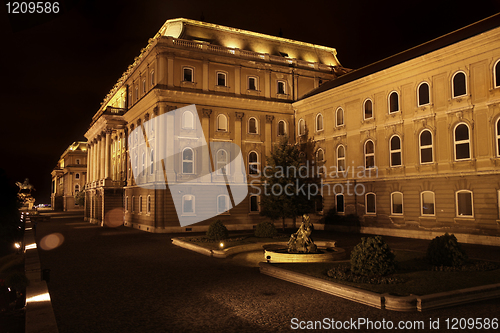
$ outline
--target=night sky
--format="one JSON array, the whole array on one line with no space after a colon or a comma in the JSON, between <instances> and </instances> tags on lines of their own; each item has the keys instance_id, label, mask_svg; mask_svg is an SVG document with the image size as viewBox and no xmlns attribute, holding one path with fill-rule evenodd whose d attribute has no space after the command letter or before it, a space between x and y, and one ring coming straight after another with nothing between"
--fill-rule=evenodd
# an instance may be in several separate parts
<instances>
[{"instance_id":1,"label":"night sky","mask_svg":"<svg viewBox=\"0 0 500 333\"><path fill-rule=\"evenodd\" d=\"M199 0L169 1L152 0L136 1L89 1L60 1L62 11L59 15L37 14L7 14L6 2L0 2L0 104L2 129L0 129L0 168L4 169L12 182L22 181L27 177L37 190L34 194L37 203L50 203L51 171L66 148L75 141L83 140L92 118L106 95L140 51L155 34L166 20L183 17L233 27L277 36L281 28L283 37L336 48L341 65L348 68L358 68L500 12L500 1L485 0L477 1L394 1L318 0L296 1L203 1Z\"/></svg>"}]
</instances>

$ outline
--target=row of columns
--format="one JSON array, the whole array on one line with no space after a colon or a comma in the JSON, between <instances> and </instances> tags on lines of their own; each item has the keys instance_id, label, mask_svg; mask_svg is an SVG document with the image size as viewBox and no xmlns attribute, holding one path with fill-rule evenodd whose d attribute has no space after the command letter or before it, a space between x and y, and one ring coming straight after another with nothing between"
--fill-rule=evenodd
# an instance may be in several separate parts
<instances>
[{"instance_id":1,"label":"row of columns","mask_svg":"<svg viewBox=\"0 0 500 333\"><path fill-rule=\"evenodd\" d=\"M87 169L88 181L89 183L103 179L107 179L110 178L110 170L111 162L110 164L111 152L111 136L112 130L107 129L104 134L100 134L93 140L89 143L88 148L88 158Z\"/></svg>"}]
</instances>

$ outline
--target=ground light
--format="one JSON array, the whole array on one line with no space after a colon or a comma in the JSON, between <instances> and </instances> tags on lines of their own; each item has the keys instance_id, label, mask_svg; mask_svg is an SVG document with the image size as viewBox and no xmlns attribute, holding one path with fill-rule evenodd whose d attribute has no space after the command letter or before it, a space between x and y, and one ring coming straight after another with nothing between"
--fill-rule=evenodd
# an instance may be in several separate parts
<instances>
[{"instance_id":1,"label":"ground light","mask_svg":"<svg viewBox=\"0 0 500 333\"><path fill-rule=\"evenodd\" d=\"M220 242L219 246L222 250L224 247L224 243L222 242Z\"/></svg>"}]
</instances>

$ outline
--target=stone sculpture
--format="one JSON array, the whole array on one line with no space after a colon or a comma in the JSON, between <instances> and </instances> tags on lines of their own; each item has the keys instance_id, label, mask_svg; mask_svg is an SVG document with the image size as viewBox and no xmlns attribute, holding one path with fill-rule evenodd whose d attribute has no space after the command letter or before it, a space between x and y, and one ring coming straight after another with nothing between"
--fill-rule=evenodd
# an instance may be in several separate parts
<instances>
[{"instance_id":1,"label":"stone sculpture","mask_svg":"<svg viewBox=\"0 0 500 333\"><path fill-rule=\"evenodd\" d=\"M307 214L303 214L302 221L301 225L296 233L292 234L288 243L288 253L314 253L318 250L313 240L310 236L314 228L313 224L311 223L310 218Z\"/></svg>"}]
</instances>

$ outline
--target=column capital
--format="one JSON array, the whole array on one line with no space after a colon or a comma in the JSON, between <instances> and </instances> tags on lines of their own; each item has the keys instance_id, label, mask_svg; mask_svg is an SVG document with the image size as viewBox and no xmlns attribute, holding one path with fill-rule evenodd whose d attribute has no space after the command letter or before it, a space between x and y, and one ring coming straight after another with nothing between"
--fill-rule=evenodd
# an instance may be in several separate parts
<instances>
[{"instance_id":1,"label":"column capital","mask_svg":"<svg viewBox=\"0 0 500 333\"><path fill-rule=\"evenodd\" d=\"M235 115L236 115L236 119L241 121L244 116L244 113L242 112L236 112Z\"/></svg>"},{"instance_id":2,"label":"column capital","mask_svg":"<svg viewBox=\"0 0 500 333\"><path fill-rule=\"evenodd\" d=\"M203 108L202 111L203 117L210 118L210 116L212 112L212 110L210 109Z\"/></svg>"},{"instance_id":3,"label":"column capital","mask_svg":"<svg viewBox=\"0 0 500 333\"><path fill-rule=\"evenodd\" d=\"M272 121L273 121L275 117L272 115L266 115L266 122L268 123L272 123Z\"/></svg>"}]
</instances>

